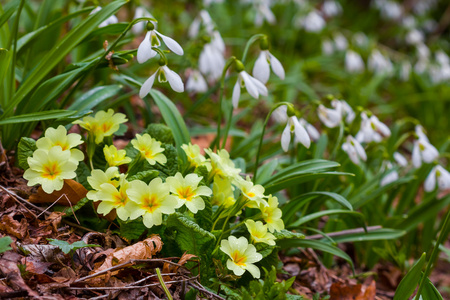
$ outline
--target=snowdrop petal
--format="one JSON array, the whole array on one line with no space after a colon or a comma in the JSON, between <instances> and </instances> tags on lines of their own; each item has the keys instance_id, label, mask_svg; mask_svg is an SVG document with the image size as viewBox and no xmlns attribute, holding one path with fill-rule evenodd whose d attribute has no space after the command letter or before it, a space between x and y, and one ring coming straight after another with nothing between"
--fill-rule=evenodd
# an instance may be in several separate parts
<instances>
[{"instance_id":1,"label":"snowdrop petal","mask_svg":"<svg viewBox=\"0 0 450 300\"><path fill-rule=\"evenodd\" d=\"M262 82L255 78L251 77L250 77L252 81L257 88L258 89L258 93L264 96L266 96L268 95L268 91L266 87Z\"/></svg>"},{"instance_id":2,"label":"snowdrop petal","mask_svg":"<svg viewBox=\"0 0 450 300\"><path fill-rule=\"evenodd\" d=\"M438 165L436 168L436 169L439 173L439 175L437 179L439 189L442 190L450 189L450 173L442 167Z\"/></svg>"},{"instance_id":3,"label":"snowdrop petal","mask_svg":"<svg viewBox=\"0 0 450 300\"><path fill-rule=\"evenodd\" d=\"M282 65L278 59L276 57L269 53L270 61L271 66L273 71L280 79L284 80L285 76L285 71Z\"/></svg>"},{"instance_id":4,"label":"snowdrop petal","mask_svg":"<svg viewBox=\"0 0 450 300\"><path fill-rule=\"evenodd\" d=\"M309 148L311 143L310 137L304 127L299 123L298 119L295 116L291 118L294 123L294 131L296 140L300 142L302 144L307 148Z\"/></svg>"},{"instance_id":5,"label":"snowdrop petal","mask_svg":"<svg viewBox=\"0 0 450 300\"><path fill-rule=\"evenodd\" d=\"M270 75L270 67L266 57L265 51L261 51L261 52L254 65L254 67L252 73L255 78L263 83L267 83L268 80Z\"/></svg>"},{"instance_id":6,"label":"snowdrop petal","mask_svg":"<svg viewBox=\"0 0 450 300\"><path fill-rule=\"evenodd\" d=\"M364 161L368 160L367 159L367 156L365 151L363 147L362 147L360 143L354 140L353 139L355 149L360 158Z\"/></svg>"},{"instance_id":7,"label":"snowdrop petal","mask_svg":"<svg viewBox=\"0 0 450 300\"><path fill-rule=\"evenodd\" d=\"M184 85L180 76L175 72L171 70L166 66L164 66L162 67L166 75L167 81L168 79L169 84L174 91L179 92L179 93L184 92Z\"/></svg>"},{"instance_id":8,"label":"snowdrop petal","mask_svg":"<svg viewBox=\"0 0 450 300\"><path fill-rule=\"evenodd\" d=\"M308 133L312 140L316 141L317 140L320 138L320 134L318 130L312 125L310 124L306 124L306 129Z\"/></svg>"},{"instance_id":9,"label":"snowdrop petal","mask_svg":"<svg viewBox=\"0 0 450 300\"><path fill-rule=\"evenodd\" d=\"M152 50L150 39L150 35L151 33L149 30L146 35L144 39L139 46L137 52L137 59L139 63L143 63L152 58L157 54L156 51Z\"/></svg>"},{"instance_id":10,"label":"snowdrop petal","mask_svg":"<svg viewBox=\"0 0 450 300\"><path fill-rule=\"evenodd\" d=\"M434 190L436 185L436 167L434 167L429 174L426 179L424 183L424 187L425 191L430 192Z\"/></svg>"},{"instance_id":11,"label":"snowdrop petal","mask_svg":"<svg viewBox=\"0 0 450 300\"><path fill-rule=\"evenodd\" d=\"M247 91L253 98L258 99L259 95L258 89L251 77L244 71L243 71L239 73L239 76L244 82L245 87Z\"/></svg>"},{"instance_id":12,"label":"snowdrop petal","mask_svg":"<svg viewBox=\"0 0 450 300\"><path fill-rule=\"evenodd\" d=\"M398 152L395 152L393 155L394 158L398 165L403 166L401 167L406 167L408 163L408 162L405 157Z\"/></svg>"},{"instance_id":13,"label":"snowdrop petal","mask_svg":"<svg viewBox=\"0 0 450 300\"><path fill-rule=\"evenodd\" d=\"M162 34L155 30L155 33L159 35L157 36L160 36L168 48L174 53L181 56L182 54L183 56L184 52L181 46L173 39L169 37Z\"/></svg>"},{"instance_id":14,"label":"snowdrop petal","mask_svg":"<svg viewBox=\"0 0 450 300\"><path fill-rule=\"evenodd\" d=\"M156 76L157 72L158 74L159 68L155 73L148 78L141 87L139 94L140 98L144 98L150 91L154 83Z\"/></svg>"},{"instance_id":15,"label":"snowdrop petal","mask_svg":"<svg viewBox=\"0 0 450 300\"><path fill-rule=\"evenodd\" d=\"M432 145L431 144L424 141L422 142L418 141L426 148L422 151L422 157L424 162L429 163L433 162L434 160L438 158L439 154L438 150Z\"/></svg>"},{"instance_id":16,"label":"snowdrop petal","mask_svg":"<svg viewBox=\"0 0 450 300\"><path fill-rule=\"evenodd\" d=\"M237 108L238 106L240 95L240 90L241 90L239 81L240 81L239 77L233 89L232 98L232 102L233 108Z\"/></svg>"},{"instance_id":17,"label":"snowdrop petal","mask_svg":"<svg viewBox=\"0 0 450 300\"><path fill-rule=\"evenodd\" d=\"M416 168L420 168L422 162L421 161L419 145L419 142L415 140L412 152L412 158L413 166Z\"/></svg>"},{"instance_id":18,"label":"snowdrop petal","mask_svg":"<svg viewBox=\"0 0 450 300\"><path fill-rule=\"evenodd\" d=\"M284 130L283 131L281 138L281 144L282 148L286 153L289 149L289 146L291 138L291 134L289 122L288 122Z\"/></svg>"}]
</instances>

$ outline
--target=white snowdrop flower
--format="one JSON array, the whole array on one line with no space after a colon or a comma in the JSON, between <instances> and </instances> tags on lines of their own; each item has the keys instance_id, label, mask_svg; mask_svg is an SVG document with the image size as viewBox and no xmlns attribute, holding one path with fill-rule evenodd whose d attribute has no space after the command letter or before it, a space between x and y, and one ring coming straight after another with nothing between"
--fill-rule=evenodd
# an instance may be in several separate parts
<instances>
[{"instance_id":1,"label":"white snowdrop flower","mask_svg":"<svg viewBox=\"0 0 450 300\"><path fill-rule=\"evenodd\" d=\"M364 149L361 145L356 139L349 135L346 139L346 143L345 141L342 146L342 150L346 152L349 156L350 160L355 164L359 165L361 160L366 162L367 158L366 153Z\"/></svg>"},{"instance_id":2,"label":"white snowdrop flower","mask_svg":"<svg viewBox=\"0 0 450 300\"><path fill-rule=\"evenodd\" d=\"M368 37L362 32L358 32L354 34L352 38L355 44L360 47L365 47L368 45L369 41Z\"/></svg>"},{"instance_id":3,"label":"white snowdrop flower","mask_svg":"<svg viewBox=\"0 0 450 300\"><path fill-rule=\"evenodd\" d=\"M370 143L371 142L381 142L383 136L388 138L391 134L391 130L374 115L372 115L369 119L364 112L361 115L362 120L361 121L361 125L360 130L357 134L355 138L360 142Z\"/></svg>"},{"instance_id":4,"label":"white snowdrop flower","mask_svg":"<svg viewBox=\"0 0 450 300\"><path fill-rule=\"evenodd\" d=\"M368 62L368 69L374 72L375 73L390 73L393 71L393 67L392 63L389 58L386 57L382 54L376 49L374 49L369 57Z\"/></svg>"},{"instance_id":5,"label":"white snowdrop flower","mask_svg":"<svg viewBox=\"0 0 450 300\"><path fill-rule=\"evenodd\" d=\"M429 67L429 63L428 59L424 59L420 58L419 59L414 66L414 70L417 74L421 74L425 72Z\"/></svg>"},{"instance_id":6,"label":"white snowdrop flower","mask_svg":"<svg viewBox=\"0 0 450 300\"><path fill-rule=\"evenodd\" d=\"M282 106L277 107L272 113L271 117L278 123L286 123L288 119L287 114L287 107L286 105L282 105Z\"/></svg>"},{"instance_id":7,"label":"white snowdrop flower","mask_svg":"<svg viewBox=\"0 0 450 300\"><path fill-rule=\"evenodd\" d=\"M160 37L168 48L174 53L178 55L183 55L184 53L182 48L175 40L160 33L155 29L153 23L150 22L146 24L148 29L150 26L150 30L146 34L143 40L139 46L137 52L137 59L139 63L143 63L150 59L157 55L157 52L151 48L153 47L159 47L161 44Z\"/></svg>"},{"instance_id":8,"label":"white snowdrop flower","mask_svg":"<svg viewBox=\"0 0 450 300\"><path fill-rule=\"evenodd\" d=\"M161 84L161 82L169 82L169 84L173 90L180 93L184 91L184 86L181 77L175 72L169 69L166 64L158 68L156 72L147 79L142 86L139 93L139 97L143 98L149 93L154 83L156 76L158 76L158 80Z\"/></svg>"},{"instance_id":9,"label":"white snowdrop flower","mask_svg":"<svg viewBox=\"0 0 450 300\"><path fill-rule=\"evenodd\" d=\"M356 52L350 49L346 51L345 62L346 70L351 73L361 73L364 71L365 67L364 62L361 56Z\"/></svg>"},{"instance_id":10,"label":"white snowdrop flower","mask_svg":"<svg viewBox=\"0 0 450 300\"><path fill-rule=\"evenodd\" d=\"M299 121L301 125L305 128L311 140L316 141L320 138L320 134L318 130L312 125L302 118ZM300 141L295 141L298 142Z\"/></svg>"},{"instance_id":11,"label":"white snowdrop flower","mask_svg":"<svg viewBox=\"0 0 450 300\"><path fill-rule=\"evenodd\" d=\"M380 8L380 12L382 17L386 19L395 20L400 18L403 12L403 8L402 7L399 3L392 1L385 1L383 5Z\"/></svg>"},{"instance_id":12,"label":"white snowdrop flower","mask_svg":"<svg viewBox=\"0 0 450 300\"><path fill-rule=\"evenodd\" d=\"M406 158L401 154L399 152L395 152L393 155L393 157L397 164L403 167L406 167L408 164L408 162Z\"/></svg>"},{"instance_id":13,"label":"white snowdrop flower","mask_svg":"<svg viewBox=\"0 0 450 300\"><path fill-rule=\"evenodd\" d=\"M318 116L322 123L326 126L330 128L332 128L337 127L340 123L342 119L342 114L340 110L333 109L327 108L321 104L318 108Z\"/></svg>"},{"instance_id":14,"label":"white snowdrop flower","mask_svg":"<svg viewBox=\"0 0 450 300\"><path fill-rule=\"evenodd\" d=\"M416 26L416 20L414 16L412 15L406 15L408 16L404 16L402 20L402 25L407 28L415 28Z\"/></svg>"},{"instance_id":15,"label":"white snowdrop flower","mask_svg":"<svg viewBox=\"0 0 450 300\"><path fill-rule=\"evenodd\" d=\"M207 76L211 80L216 80L220 78L222 74L222 71L225 66L225 59L221 51L210 43L204 45L204 47L199 57L199 69L201 73Z\"/></svg>"},{"instance_id":16,"label":"white snowdrop flower","mask_svg":"<svg viewBox=\"0 0 450 300\"><path fill-rule=\"evenodd\" d=\"M326 39L322 41L322 53L325 55L330 55L334 53L334 46L332 41L328 39Z\"/></svg>"},{"instance_id":17,"label":"white snowdrop flower","mask_svg":"<svg viewBox=\"0 0 450 300\"><path fill-rule=\"evenodd\" d=\"M212 32L211 44L222 53L226 52L225 51L225 44L218 30Z\"/></svg>"},{"instance_id":18,"label":"white snowdrop flower","mask_svg":"<svg viewBox=\"0 0 450 300\"><path fill-rule=\"evenodd\" d=\"M325 27L326 23L324 19L322 17L316 10L312 10L311 12L302 19L301 18L299 26L300 25L308 32L319 32Z\"/></svg>"},{"instance_id":19,"label":"white snowdrop flower","mask_svg":"<svg viewBox=\"0 0 450 300\"><path fill-rule=\"evenodd\" d=\"M203 9L204 10L201 10L199 14L194 20L191 24L188 30L188 37L193 38L197 37L200 31L200 30L202 23L207 33L210 34L214 31L215 25L212 19L207 11Z\"/></svg>"},{"instance_id":20,"label":"white snowdrop flower","mask_svg":"<svg viewBox=\"0 0 450 300\"><path fill-rule=\"evenodd\" d=\"M399 76L402 81L408 81L410 77L411 69L412 67L410 62L409 61L405 61L401 64L399 72Z\"/></svg>"},{"instance_id":21,"label":"white snowdrop flower","mask_svg":"<svg viewBox=\"0 0 450 300\"><path fill-rule=\"evenodd\" d=\"M112 24L118 23L118 20L116 16L114 15L112 15L109 17L101 23L100 23L98 27L101 28L109 25ZM102 9L100 6L98 6L94 9L93 9L89 15L94 14L96 13Z\"/></svg>"},{"instance_id":22,"label":"white snowdrop flower","mask_svg":"<svg viewBox=\"0 0 450 300\"><path fill-rule=\"evenodd\" d=\"M345 122L348 124L352 123L356 116L355 112L353 110L347 102L343 100L339 100L335 99L333 101L332 99L331 106L333 107L338 111L340 112L342 117L345 117Z\"/></svg>"},{"instance_id":23,"label":"white snowdrop flower","mask_svg":"<svg viewBox=\"0 0 450 300\"><path fill-rule=\"evenodd\" d=\"M450 173L440 165L436 165L431 171L427 177L424 183L424 187L425 191L429 192L433 191L436 187L436 182L437 180L438 189L441 191L445 190L450 189Z\"/></svg>"},{"instance_id":24,"label":"white snowdrop flower","mask_svg":"<svg viewBox=\"0 0 450 300\"><path fill-rule=\"evenodd\" d=\"M393 166L391 162L385 162L382 171L386 171L387 174L383 177L380 183L380 186L384 186L389 184L397 180L398 180L399 176L398 172L394 169L393 170Z\"/></svg>"},{"instance_id":25,"label":"white snowdrop flower","mask_svg":"<svg viewBox=\"0 0 450 300\"><path fill-rule=\"evenodd\" d=\"M338 1L331 0L327 0L323 3L322 7L322 11L324 14L324 15L329 17L336 16L342 13L342 7Z\"/></svg>"},{"instance_id":26,"label":"white snowdrop flower","mask_svg":"<svg viewBox=\"0 0 450 300\"><path fill-rule=\"evenodd\" d=\"M262 50L254 65L252 73L254 77L260 81L265 84L268 80L270 75L270 66L273 71L280 79L284 80L285 76L285 72L283 67L279 60L274 56L267 50Z\"/></svg>"},{"instance_id":27,"label":"white snowdrop flower","mask_svg":"<svg viewBox=\"0 0 450 300\"><path fill-rule=\"evenodd\" d=\"M282 149L287 153L291 139L291 133L294 133L295 138L294 142L298 142L302 144L307 148L309 148L311 143L310 137L304 127L301 125L296 116L289 117L285 128L282 134L281 141Z\"/></svg>"},{"instance_id":28,"label":"white snowdrop flower","mask_svg":"<svg viewBox=\"0 0 450 300\"><path fill-rule=\"evenodd\" d=\"M433 162L435 160L439 157L439 153L437 149L431 144L425 140L420 138L414 142L412 154L412 158L413 166L416 168L420 168L422 164L422 162L429 163Z\"/></svg>"},{"instance_id":29,"label":"white snowdrop flower","mask_svg":"<svg viewBox=\"0 0 450 300\"><path fill-rule=\"evenodd\" d=\"M245 87L247 91L253 98L258 99L259 95L268 96L268 91L264 84L257 79L251 76L243 69L243 66L241 62L242 67L240 66L237 68L242 70L238 74L238 78L236 83L234 86L232 96L232 103L234 108L238 107L239 100L241 87Z\"/></svg>"},{"instance_id":30,"label":"white snowdrop flower","mask_svg":"<svg viewBox=\"0 0 450 300\"><path fill-rule=\"evenodd\" d=\"M405 38L407 44L408 43L410 45L414 45L418 44L423 43L424 39L424 37L423 33L419 30L414 28L415 29L411 29L407 34Z\"/></svg>"},{"instance_id":31,"label":"white snowdrop flower","mask_svg":"<svg viewBox=\"0 0 450 300\"><path fill-rule=\"evenodd\" d=\"M430 51L428 47L428 46L423 43L420 43L416 45L416 50L419 57L419 60L423 59L424 60L428 60L430 56Z\"/></svg>"},{"instance_id":32,"label":"white snowdrop flower","mask_svg":"<svg viewBox=\"0 0 450 300\"><path fill-rule=\"evenodd\" d=\"M272 1L268 0L256 0L258 1L253 1L256 13L255 18L255 25L259 27L263 24L264 20L268 22L267 23L272 25L276 23L276 19L270 7Z\"/></svg>"},{"instance_id":33,"label":"white snowdrop flower","mask_svg":"<svg viewBox=\"0 0 450 300\"><path fill-rule=\"evenodd\" d=\"M334 35L334 42L337 50L343 51L347 49L348 47L348 42L345 36L340 33L338 33Z\"/></svg>"},{"instance_id":34,"label":"white snowdrop flower","mask_svg":"<svg viewBox=\"0 0 450 300\"><path fill-rule=\"evenodd\" d=\"M198 70L192 70L192 71L187 80L186 85L186 90L189 91L199 93L206 92L208 88L206 81Z\"/></svg>"},{"instance_id":35,"label":"white snowdrop flower","mask_svg":"<svg viewBox=\"0 0 450 300\"><path fill-rule=\"evenodd\" d=\"M145 9L144 7L140 6L138 6L135 11L134 19L142 18L144 17L153 18L152 14ZM145 22L139 22L134 25L131 30L132 30L133 33L137 35L140 34L145 30L146 24ZM154 22L154 24L156 28L156 24Z\"/></svg>"},{"instance_id":36,"label":"white snowdrop flower","mask_svg":"<svg viewBox=\"0 0 450 300\"><path fill-rule=\"evenodd\" d=\"M225 1L223 0L203 0L203 4L205 7L209 6L214 3L222 3Z\"/></svg>"},{"instance_id":37,"label":"white snowdrop flower","mask_svg":"<svg viewBox=\"0 0 450 300\"><path fill-rule=\"evenodd\" d=\"M422 125L419 124L415 126L415 132L418 137L418 139L424 140L429 143L429 140L427 136L426 135L425 130Z\"/></svg>"},{"instance_id":38,"label":"white snowdrop flower","mask_svg":"<svg viewBox=\"0 0 450 300\"><path fill-rule=\"evenodd\" d=\"M436 61L441 65L448 65L450 64L450 60L448 56L444 51L440 50L438 50L437 52L436 50L435 57Z\"/></svg>"}]
</instances>

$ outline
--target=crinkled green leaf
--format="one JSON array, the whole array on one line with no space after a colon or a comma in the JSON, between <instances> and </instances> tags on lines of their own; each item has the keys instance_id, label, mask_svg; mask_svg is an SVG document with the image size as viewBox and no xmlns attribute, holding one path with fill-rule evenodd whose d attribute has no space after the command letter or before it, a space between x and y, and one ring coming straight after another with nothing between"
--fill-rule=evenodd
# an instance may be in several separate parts
<instances>
[{"instance_id":1,"label":"crinkled green leaf","mask_svg":"<svg viewBox=\"0 0 450 300\"><path fill-rule=\"evenodd\" d=\"M119 219L118 220L119 225L120 229L119 230L120 236L124 238L128 241L139 239L143 233L147 230L147 227L144 225L141 217L138 218L134 220L123 221Z\"/></svg>"},{"instance_id":2,"label":"crinkled green leaf","mask_svg":"<svg viewBox=\"0 0 450 300\"><path fill-rule=\"evenodd\" d=\"M273 235L278 239L276 240L291 239L304 239L305 237L305 235L301 233L294 232L284 229L283 230L274 232Z\"/></svg>"},{"instance_id":3,"label":"crinkled green leaf","mask_svg":"<svg viewBox=\"0 0 450 300\"><path fill-rule=\"evenodd\" d=\"M92 189L87 180L87 177L91 175L91 171L87 165L83 162L80 162L76 170L76 181L81 184L88 190Z\"/></svg>"},{"instance_id":4,"label":"crinkled green leaf","mask_svg":"<svg viewBox=\"0 0 450 300\"><path fill-rule=\"evenodd\" d=\"M146 170L144 171L138 172L138 173L134 175L127 178L128 181L139 180L144 182L147 184L149 184L151 180L155 178L159 175L159 171L153 170Z\"/></svg>"},{"instance_id":5,"label":"crinkled green leaf","mask_svg":"<svg viewBox=\"0 0 450 300\"><path fill-rule=\"evenodd\" d=\"M74 213L80 209L85 205L91 201L87 198L85 197L79 201L74 205L72 207L68 207L63 210L63 214L64 212L66 216L70 216L74 214Z\"/></svg>"},{"instance_id":6,"label":"crinkled green leaf","mask_svg":"<svg viewBox=\"0 0 450 300\"><path fill-rule=\"evenodd\" d=\"M151 137L164 144L168 144L175 145L175 141L173 136L172 131L169 127L163 124L153 123L149 125L143 133L148 133Z\"/></svg>"},{"instance_id":7,"label":"crinkled green leaf","mask_svg":"<svg viewBox=\"0 0 450 300\"><path fill-rule=\"evenodd\" d=\"M72 251L74 251L81 248L88 247L100 247L100 245L94 244L87 244L83 241L78 241L71 244L70 244L66 241L48 238L49 244L59 247L63 253L67 254Z\"/></svg>"},{"instance_id":8,"label":"crinkled green leaf","mask_svg":"<svg viewBox=\"0 0 450 300\"><path fill-rule=\"evenodd\" d=\"M35 140L27 137L22 137L18 145L17 155L18 163L19 167L23 169L23 170L27 170L29 167L28 163L27 158L33 156L33 152L37 149Z\"/></svg>"},{"instance_id":9,"label":"crinkled green leaf","mask_svg":"<svg viewBox=\"0 0 450 300\"><path fill-rule=\"evenodd\" d=\"M199 210L195 215L195 219L197 223L198 223L200 227L206 230L210 230L212 226L213 222L212 215L213 215L212 211L211 198L209 197L202 197L203 200L205 204L205 208L203 210Z\"/></svg>"}]
</instances>

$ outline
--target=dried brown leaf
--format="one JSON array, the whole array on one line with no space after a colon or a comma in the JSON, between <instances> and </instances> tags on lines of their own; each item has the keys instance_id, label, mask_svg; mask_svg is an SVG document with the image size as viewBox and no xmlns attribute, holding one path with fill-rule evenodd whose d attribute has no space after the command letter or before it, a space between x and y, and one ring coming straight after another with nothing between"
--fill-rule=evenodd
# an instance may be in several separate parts
<instances>
[{"instance_id":1,"label":"dried brown leaf","mask_svg":"<svg viewBox=\"0 0 450 300\"><path fill-rule=\"evenodd\" d=\"M30 196L28 200L32 203L56 203L60 205L68 206L73 205L85 197L88 191L84 187L84 186L74 180L70 179L68 180L64 180L64 184L63 188L59 191L55 191L50 194L45 193L40 186L37 193Z\"/></svg>"},{"instance_id":2,"label":"dried brown leaf","mask_svg":"<svg viewBox=\"0 0 450 300\"><path fill-rule=\"evenodd\" d=\"M31 298L32 297L38 298L39 296L36 292L31 289L25 282L21 276L21 273L17 265L17 262L15 262L4 258L0 259L0 271L7 276L9 282L12 287L17 290L25 290Z\"/></svg>"},{"instance_id":3,"label":"dried brown leaf","mask_svg":"<svg viewBox=\"0 0 450 300\"><path fill-rule=\"evenodd\" d=\"M28 223L26 219L22 218L20 222L16 220L15 221L11 215L5 215L1 218L0 223L0 230L12 235L21 240L25 238L28 234Z\"/></svg>"}]
</instances>

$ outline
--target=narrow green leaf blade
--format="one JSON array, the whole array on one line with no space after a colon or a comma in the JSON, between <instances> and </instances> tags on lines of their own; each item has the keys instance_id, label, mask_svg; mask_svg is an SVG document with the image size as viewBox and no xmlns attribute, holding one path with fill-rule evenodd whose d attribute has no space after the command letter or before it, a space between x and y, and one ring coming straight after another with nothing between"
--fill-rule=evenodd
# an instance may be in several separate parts
<instances>
[{"instance_id":1,"label":"narrow green leaf blade","mask_svg":"<svg viewBox=\"0 0 450 300\"><path fill-rule=\"evenodd\" d=\"M79 98L73 102L68 109L73 110L81 111L86 110L90 110L104 101L118 94L122 87L123 86L117 85L111 85L107 86L102 86L96 87L85 93Z\"/></svg>"},{"instance_id":2,"label":"narrow green leaf blade","mask_svg":"<svg viewBox=\"0 0 450 300\"><path fill-rule=\"evenodd\" d=\"M31 122L46 120L55 119L66 117L70 116L76 113L76 111L64 110L53 110L49 111L46 111L27 114L20 115L11 117L0 121L0 125L11 124Z\"/></svg>"},{"instance_id":3,"label":"narrow green leaf blade","mask_svg":"<svg viewBox=\"0 0 450 300\"><path fill-rule=\"evenodd\" d=\"M291 224L288 225L289 228L294 228L299 226L310 221L320 217L332 215L339 214L347 215L357 217L363 220L365 219L364 215L362 213L353 211L343 210L326 210L307 215L299 219L295 222Z\"/></svg>"},{"instance_id":4,"label":"narrow green leaf blade","mask_svg":"<svg viewBox=\"0 0 450 300\"><path fill-rule=\"evenodd\" d=\"M412 295L416 288L418 284L422 274L422 270L426 262L426 253L423 253L421 257L412 267L406 275L401 281L399 285L396 290L395 295L393 300L401 300L408 299Z\"/></svg>"}]
</instances>

